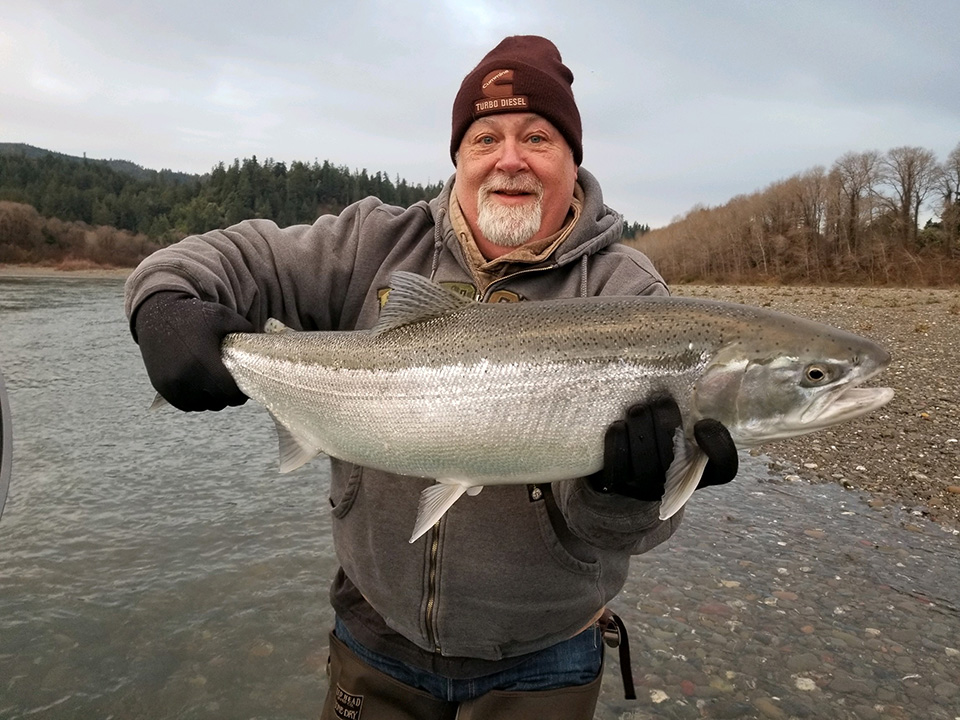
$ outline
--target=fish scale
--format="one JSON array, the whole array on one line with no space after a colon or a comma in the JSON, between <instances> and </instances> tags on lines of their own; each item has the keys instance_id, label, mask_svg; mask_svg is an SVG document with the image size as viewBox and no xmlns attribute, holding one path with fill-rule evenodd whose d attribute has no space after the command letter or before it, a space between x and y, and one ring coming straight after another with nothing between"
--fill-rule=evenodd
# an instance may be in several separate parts
<instances>
[{"instance_id":1,"label":"fish scale","mask_svg":"<svg viewBox=\"0 0 960 720\"><path fill-rule=\"evenodd\" d=\"M676 513L696 487L706 461L693 439L693 424L708 417L724 423L739 448L808 432L858 416L890 401L890 389L857 387L889 363L888 353L871 341L828 326L765 309L714 301L661 297L600 297L483 305L456 295L424 277L396 272L379 324L369 331L297 332L279 326L278 332L228 335L221 348L224 362L243 392L266 407L275 419L281 440L281 470L290 471L320 453L397 474L438 479L424 494L412 541L430 527L464 491L477 492L483 485L545 482L580 477L602 469L605 430L632 406L665 392L677 401L684 422L678 432L660 516Z\"/></svg>"}]
</instances>

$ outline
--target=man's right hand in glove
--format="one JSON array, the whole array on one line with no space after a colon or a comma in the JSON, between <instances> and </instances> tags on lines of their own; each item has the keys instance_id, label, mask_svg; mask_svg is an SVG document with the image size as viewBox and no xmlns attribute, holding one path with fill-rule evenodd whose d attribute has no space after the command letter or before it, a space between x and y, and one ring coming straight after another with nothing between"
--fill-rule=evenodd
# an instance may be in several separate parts
<instances>
[{"instance_id":1,"label":"man's right hand in glove","mask_svg":"<svg viewBox=\"0 0 960 720\"><path fill-rule=\"evenodd\" d=\"M239 406L248 400L221 361L220 346L225 335L234 332L253 332L254 328L248 320L226 306L201 300L182 292L162 291L149 296L139 307L135 315L134 331L148 375L155 389L172 405L183 411L221 410L228 406Z\"/></svg>"}]
</instances>

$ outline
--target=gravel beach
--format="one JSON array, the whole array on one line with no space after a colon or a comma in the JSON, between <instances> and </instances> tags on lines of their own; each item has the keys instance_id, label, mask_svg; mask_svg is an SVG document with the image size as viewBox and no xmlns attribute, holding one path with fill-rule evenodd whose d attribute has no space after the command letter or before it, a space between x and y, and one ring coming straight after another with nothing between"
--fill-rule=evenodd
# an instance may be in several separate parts
<instances>
[{"instance_id":1,"label":"gravel beach","mask_svg":"<svg viewBox=\"0 0 960 720\"><path fill-rule=\"evenodd\" d=\"M774 459L773 468L787 477L795 476L814 482L837 482L848 488L869 491L873 496L872 505L903 508L943 525L960 527L960 318L960 289L933 289L712 286L673 286L674 295L711 298L768 307L829 324L870 338L884 345L894 356L890 366L870 384L894 387L896 394L891 403L873 414L808 436L767 444L759 450Z\"/></svg>"}]
</instances>

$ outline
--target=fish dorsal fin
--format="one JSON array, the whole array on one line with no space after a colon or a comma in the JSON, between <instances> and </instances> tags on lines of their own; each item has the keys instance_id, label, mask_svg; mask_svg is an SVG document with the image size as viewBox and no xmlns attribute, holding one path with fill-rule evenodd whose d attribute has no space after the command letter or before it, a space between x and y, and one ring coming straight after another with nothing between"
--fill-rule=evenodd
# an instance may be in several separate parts
<instances>
[{"instance_id":1,"label":"fish dorsal fin","mask_svg":"<svg viewBox=\"0 0 960 720\"><path fill-rule=\"evenodd\" d=\"M686 503L698 486L708 460L707 455L695 444L688 442L682 428L677 428L674 438L674 459L667 471L664 494L661 501L660 519L665 520L674 515Z\"/></svg>"},{"instance_id":2,"label":"fish dorsal fin","mask_svg":"<svg viewBox=\"0 0 960 720\"><path fill-rule=\"evenodd\" d=\"M297 469L318 455L319 451L297 437L289 430L271 413L277 429L279 445L280 465L280 473L287 473Z\"/></svg>"},{"instance_id":3,"label":"fish dorsal fin","mask_svg":"<svg viewBox=\"0 0 960 720\"><path fill-rule=\"evenodd\" d=\"M439 317L458 310L473 303L471 299L460 296L426 277L403 271L398 271L391 274L389 295L378 322L373 329L373 334L379 334L405 325L424 321Z\"/></svg>"}]
</instances>

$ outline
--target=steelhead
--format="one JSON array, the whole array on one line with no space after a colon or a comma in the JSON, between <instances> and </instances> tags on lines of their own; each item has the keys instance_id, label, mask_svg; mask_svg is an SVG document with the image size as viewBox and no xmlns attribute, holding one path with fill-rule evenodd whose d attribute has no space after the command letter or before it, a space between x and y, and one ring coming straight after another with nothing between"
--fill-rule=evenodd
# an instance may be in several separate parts
<instances>
[{"instance_id":1,"label":"steelhead","mask_svg":"<svg viewBox=\"0 0 960 720\"><path fill-rule=\"evenodd\" d=\"M716 301L668 297L599 297L493 304L472 302L417 274L396 272L377 326L363 331L296 332L270 320L264 333L227 335L222 345L222 359L243 392L270 410L280 435L281 473L295 469L321 452L366 467L438 481L423 492L411 543L429 529L463 493L476 494L486 485L540 483L585 476L602 469L605 430L631 406L668 393L679 405L684 423L677 431L660 514L664 520L679 510L695 490L708 459L693 440L693 424L706 417L722 421L739 448L804 434L854 418L881 407L893 397L892 389L860 387L889 364L889 353L870 340L829 326L766 309Z\"/></svg>"}]
</instances>

